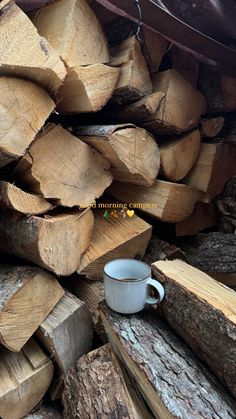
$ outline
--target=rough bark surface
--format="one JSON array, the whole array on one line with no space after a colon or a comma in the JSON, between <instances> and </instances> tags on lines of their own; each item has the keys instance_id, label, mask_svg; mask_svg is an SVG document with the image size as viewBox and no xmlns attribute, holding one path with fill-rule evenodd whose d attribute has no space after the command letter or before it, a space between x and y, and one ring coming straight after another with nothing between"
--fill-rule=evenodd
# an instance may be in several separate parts
<instances>
[{"instance_id":1,"label":"rough bark surface","mask_svg":"<svg viewBox=\"0 0 236 419\"><path fill-rule=\"evenodd\" d=\"M236 229L236 175L225 185L223 192L216 198L216 203L218 210L220 214L220 226L219 224L220 231L227 233L235 233ZM236 139L236 134L235 137Z\"/></svg>"},{"instance_id":2,"label":"rough bark surface","mask_svg":"<svg viewBox=\"0 0 236 419\"><path fill-rule=\"evenodd\" d=\"M155 236L152 236L147 249L144 257L143 260L146 263L151 264L159 260L166 260L164 259L172 260L177 258L179 259L183 259L184 261L185 257L184 252L179 248L162 240Z\"/></svg>"}]
</instances>

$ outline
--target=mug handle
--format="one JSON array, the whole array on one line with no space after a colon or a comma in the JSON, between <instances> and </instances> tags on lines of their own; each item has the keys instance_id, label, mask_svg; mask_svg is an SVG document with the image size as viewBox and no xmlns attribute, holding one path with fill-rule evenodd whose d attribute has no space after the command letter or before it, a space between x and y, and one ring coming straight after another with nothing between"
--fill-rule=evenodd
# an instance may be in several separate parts
<instances>
[{"instance_id":1,"label":"mug handle","mask_svg":"<svg viewBox=\"0 0 236 419\"><path fill-rule=\"evenodd\" d=\"M157 281L151 278L147 281L147 287L148 285L154 287L157 292L158 292L159 296L159 298L155 298L150 296L146 299L145 303L150 304L155 304L160 303L163 299L165 294L164 287Z\"/></svg>"}]
</instances>

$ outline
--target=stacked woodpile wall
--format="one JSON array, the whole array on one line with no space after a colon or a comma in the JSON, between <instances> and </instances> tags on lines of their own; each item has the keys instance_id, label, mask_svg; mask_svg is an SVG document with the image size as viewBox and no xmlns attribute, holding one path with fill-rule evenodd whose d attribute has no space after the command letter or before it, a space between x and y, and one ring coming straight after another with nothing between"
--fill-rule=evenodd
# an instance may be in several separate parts
<instances>
[{"instance_id":1,"label":"stacked woodpile wall","mask_svg":"<svg viewBox=\"0 0 236 419\"><path fill-rule=\"evenodd\" d=\"M21 8L13 0L2 0L0 4L0 347L0 415L1 419L40 418L183 418L236 418L236 293L236 242L236 203L236 106L235 79L216 74L178 47L172 46L161 36L144 27L137 40L134 24L105 11L90 0L56 0L32 12ZM126 317L114 313L105 305L102 279L104 265L112 259L129 257L152 263L153 273L163 284L166 294L162 304L151 311ZM171 231L173 242L168 244L162 234L158 237L159 231Z\"/></svg>"}]
</instances>

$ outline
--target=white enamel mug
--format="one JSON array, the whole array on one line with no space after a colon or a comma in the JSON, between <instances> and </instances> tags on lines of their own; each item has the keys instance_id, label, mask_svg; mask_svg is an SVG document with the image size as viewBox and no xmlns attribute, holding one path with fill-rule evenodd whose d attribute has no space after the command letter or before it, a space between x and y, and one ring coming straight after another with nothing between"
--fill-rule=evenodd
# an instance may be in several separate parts
<instances>
[{"instance_id":1,"label":"white enamel mug","mask_svg":"<svg viewBox=\"0 0 236 419\"><path fill-rule=\"evenodd\" d=\"M126 314L131 314L139 312L144 309L145 304L156 304L161 302L164 297L164 288L159 282L151 278L151 267L142 261L126 258L128 259L120 259L114 260L106 264L104 268L104 284L105 298L108 306L113 310L119 313ZM151 286L158 292L159 297L155 298L150 296Z\"/></svg>"}]
</instances>

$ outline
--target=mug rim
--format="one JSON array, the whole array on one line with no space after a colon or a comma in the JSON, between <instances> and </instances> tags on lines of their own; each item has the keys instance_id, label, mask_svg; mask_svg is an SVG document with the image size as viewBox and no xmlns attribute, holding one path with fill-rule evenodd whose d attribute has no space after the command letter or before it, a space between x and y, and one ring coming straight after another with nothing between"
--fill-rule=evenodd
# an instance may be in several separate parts
<instances>
[{"instance_id":1,"label":"mug rim","mask_svg":"<svg viewBox=\"0 0 236 419\"><path fill-rule=\"evenodd\" d=\"M103 271L104 272L106 276L115 281L130 283L143 281L147 279L151 276L152 270L151 272L151 267L146 263L137 259L129 258L120 258L112 260L105 264ZM110 264L118 261L134 261L142 264L147 266L149 270L149 274L143 278L133 279L121 279L115 278L109 275L105 270L106 267Z\"/></svg>"}]
</instances>

